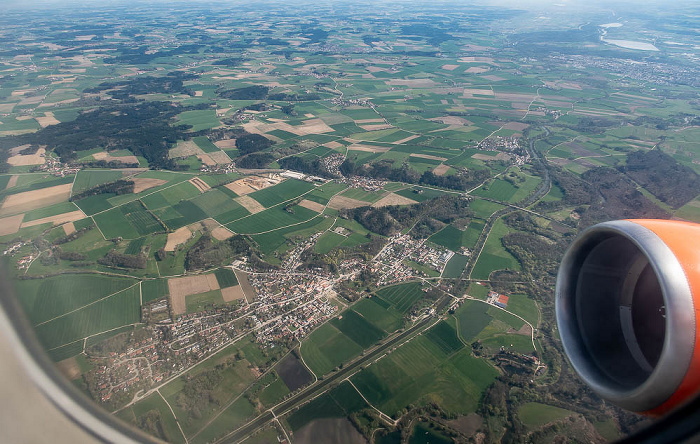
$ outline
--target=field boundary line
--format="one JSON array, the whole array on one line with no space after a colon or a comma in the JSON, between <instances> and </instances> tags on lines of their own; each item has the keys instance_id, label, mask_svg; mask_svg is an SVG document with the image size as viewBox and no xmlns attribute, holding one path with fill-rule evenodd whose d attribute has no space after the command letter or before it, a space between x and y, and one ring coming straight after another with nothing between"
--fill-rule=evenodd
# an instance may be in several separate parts
<instances>
[{"instance_id":1,"label":"field boundary line","mask_svg":"<svg viewBox=\"0 0 700 444\"><path fill-rule=\"evenodd\" d=\"M169 403L161 393L158 388L156 391L161 398L166 404L170 410L183 437L185 441L185 443L189 443L189 441L187 437L182 429L179 421L177 417Z\"/></svg>"},{"instance_id":2,"label":"field boundary line","mask_svg":"<svg viewBox=\"0 0 700 444\"><path fill-rule=\"evenodd\" d=\"M138 322L137 323L127 324L117 327L96 333L87 336L79 339L45 350L49 351L57 349L74 343L80 341L84 341L84 348L82 353L84 353L87 346L86 340L94 336L98 336L102 334L106 333L126 327L130 326L133 327L142 323Z\"/></svg>"},{"instance_id":3,"label":"field boundary line","mask_svg":"<svg viewBox=\"0 0 700 444\"><path fill-rule=\"evenodd\" d=\"M376 407L370 402L366 398L350 379L349 377L345 379L356 391L363 399L367 404L379 413L380 417L388 423L394 426L396 425L396 421L392 421L390 417Z\"/></svg>"}]
</instances>

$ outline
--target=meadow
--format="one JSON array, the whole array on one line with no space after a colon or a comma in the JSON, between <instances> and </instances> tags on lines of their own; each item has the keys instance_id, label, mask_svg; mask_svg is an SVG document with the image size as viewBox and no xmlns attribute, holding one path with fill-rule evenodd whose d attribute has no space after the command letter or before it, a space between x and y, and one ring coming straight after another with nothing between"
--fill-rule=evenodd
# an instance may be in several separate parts
<instances>
[{"instance_id":1,"label":"meadow","mask_svg":"<svg viewBox=\"0 0 700 444\"><path fill-rule=\"evenodd\" d=\"M573 412L557 407L535 402L529 402L518 407L518 417L523 424L528 428L533 429L537 428L545 424L565 418L573 414Z\"/></svg>"}]
</instances>

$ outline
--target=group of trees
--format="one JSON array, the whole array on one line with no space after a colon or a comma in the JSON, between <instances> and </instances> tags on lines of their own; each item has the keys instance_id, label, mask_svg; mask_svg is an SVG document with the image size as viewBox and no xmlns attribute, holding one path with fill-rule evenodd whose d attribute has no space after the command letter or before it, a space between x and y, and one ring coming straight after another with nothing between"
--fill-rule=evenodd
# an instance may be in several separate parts
<instances>
[{"instance_id":1,"label":"group of trees","mask_svg":"<svg viewBox=\"0 0 700 444\"><path fill-rule=\"evenodd\" d=\"M251 253L251 247L243 236L239 235L234 236L224 241L219 242L215 242L208 233L202 236L190 249L186 254L185 267L188 271L214 268L219 266L226 262L230 263L233 258Z\"/></svg>"},{"instance_id":2,"label":"group of trees","mask_svg":"<svg viewBox=\"0 0 700 444\"><path fill-rule=\"evenodd\" d=\"M246 133L239 136L236 140L236 147L239 151L240 155L245 155L265 150L274 145L274 142L259 134L254 134Z\"/></svg>"},{"instance_id":3,"label":"group of trees","mask_svg":"<svg viewBox=\"0 0 700 444\"><path fill-rule=\"evenodd\" d=\"M469 200L459 196L440 196L433 199L412 205L404 206L397 205L381 207L373 207L369 206L343 210L340 212L341 217L354 219L370 231L386 236L394 234L410 226L416 225L411 233L415 237L426 237L440 229L445 225L459 219L469 217L473 214L469 207Z\"/></svg>"},{"instance_id":4,"label":"group of trees","mask_svg":"<svg viewBox=\"0 0 700 444\"><path fill-rule=\"evenodd\" d=\"M327 177L332 178L336 176L328 172L322 161L318 157L308 158L310 157L304 158L296 156L289 156L278 160L280 167L284 169L288 169L321 177Z\"/></svg>"},{"instance_id":5,"label":"group of trees","mask_svg":"<svg viewBox=\"0 0 700 444\"><path fill-rule=\"evenodd\" d=\"M340 166L341 173L345 176L363 176L393 181L434 186L463 191L480 183L487 179L491 174L488 169L480 169L462 170L456 174L441 176L436 175L431 170L425 171L422 175L413 169L407 164L403 164L399 167L395 169L393 161L381 161L368 164L358 165L353 160L348 158Z\"/></svg>"},{"instance_id":6,"label":"group of trees","mask_svg":"<svg viewBox=\"0 0 700 444\"><path fill-rule=\"evenodd\" d=\"M99 185L79 193L73 195L70 200L73 201L79 200L91 196L101 194L108 194L112 193L118 195L133 193L135 185L134 180L123 180L121 179L114 182Z\"/></svg>"},{"instance_id":7,"label":"group of trees","mask_svg":"<svg viewBox=\"0 0 700 444\"><path fill-rule=\"evenodd\" d=\"M188 132L190 126L186 125L170 126L171 119L181 112L192 110L208 109L208 105L183 106L166 102L141 102L128 106L110 106L102 107L86 113L80 113L75 120L52 125L33 133L1 138L0 148L28 144L45 145L59 155L63 161L76 160L78 152L99 147L110 150L127 149L135 155L144 157L152 168L178 169L176 163L168 158L168 151L178 140L190 138L194 134Z\"/></svg>"},{"instance_id":8,"label":"group of trees","mask_svg":"<svg viewBox=\"0 0 700 444\"><path fill-rule=\"evenodd\" d=\"M661 200L674 208L679 208L700 194L700 176L692 169L679 163L672 157L658 150L654 149L649 151L635 151L628 155L626 165L618 168Z\"/></svg>"},{"instance_id":9,"label":"group of trees","mask_svg":"<svg viewBox=\"0 0 700 444\"><path fill-rule=\"evenodd\" d=\"M144 76L139 76L131 78L127 80L116 82L106 82L92 88L85 89L83 93L98 93L105 90L114 99L126 101L135 101L132 96L137 95L160 93L161 94L184 94L193 96L195 92L183 84L184 81L194 80L198 77L193 74L180 71L173 71L162 77Z\"/></svg>"},{"instance_id":10,"label":"group of trees","mask_svg":"<svg viewBox=\"0 0 700 444\"><path fill-rule=\"evenodd\" d=\"M112 250L103 257L98 260L99 264L111 267L122 268L145 269L147 264L147 259L145 254L132 255L119 253L114 250Z\"/></svg>"}]
</instances>

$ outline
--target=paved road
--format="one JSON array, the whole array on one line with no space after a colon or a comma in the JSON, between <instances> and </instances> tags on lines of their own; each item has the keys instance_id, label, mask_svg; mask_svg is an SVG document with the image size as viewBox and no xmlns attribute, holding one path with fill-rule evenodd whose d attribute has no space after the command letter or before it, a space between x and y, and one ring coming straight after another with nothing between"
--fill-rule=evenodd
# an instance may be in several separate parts
<instances>
[{"instance_id":1,"label":"paved road","mask_svg":"<svg viewBox=\"0 0 700 444\"><path fill-rule=\"evenodd\" d=\"M363 356L359 359L334 373L303 391L267 411L250 422L218 441L224 443L234 443L239 442L274 418L283 415L298 405L305 402L329 388L330 384L341 381L351 374L361 366L381 356L388 349L405 340L410 336L424 329L438 319L434 317L428 317ZM444 297L439 301L436 310L438 314L452 299L448 297Z\"/></svg>"}]
</instances>

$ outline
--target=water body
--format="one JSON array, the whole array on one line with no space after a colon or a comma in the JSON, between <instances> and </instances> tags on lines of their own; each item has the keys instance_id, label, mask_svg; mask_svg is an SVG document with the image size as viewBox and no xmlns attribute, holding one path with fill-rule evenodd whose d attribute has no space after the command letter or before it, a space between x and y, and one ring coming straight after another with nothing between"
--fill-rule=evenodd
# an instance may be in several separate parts
<instances>
[{"instance_id":1,"label":"water body","mask_svg":"<svg viewBox=\"0 0 700 444\"><path fill-rule=\"evenodd\" d=\"M629 49L641 50L650 51L659 51L659 49L651 43L635 41L625 40L601 39L603 42L615 45L621 47Z\"/></svg>"}]
</instances>

